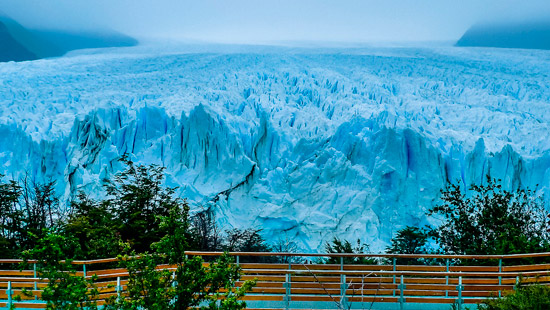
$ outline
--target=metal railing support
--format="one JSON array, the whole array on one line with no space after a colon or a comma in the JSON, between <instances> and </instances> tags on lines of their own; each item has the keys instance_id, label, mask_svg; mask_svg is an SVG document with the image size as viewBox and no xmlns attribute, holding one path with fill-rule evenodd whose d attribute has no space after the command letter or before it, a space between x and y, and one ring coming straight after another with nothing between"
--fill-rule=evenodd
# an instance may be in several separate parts
<instances>
[{"instance_id":1,"label":"metal railing support","mask_svg":"<svg viewBox=\"0 0 550 310\"><path fill-rule=\"evenodd\" d=\"M8 281L8 284L6 292L7 296L8 299L7 304L8 309L11 309L13 305L12 296L12 285L11 281Z\"/></svg>"},{"instance_id":2,"label":"metal railing support","mask_svg":"<svg viewBox=\"0 0 550 310\"><path fill-rule=\"evenodd\" d=\"M450 262L448 258L446 260L446 272L449 273L450 267L449 269ZM449 277L450 276L446 275L446 286L450 285L449 284ZM445 297L448 297L448 288L446 288L445 293Z\"/></svg>"},{"instance_id":3,"label":"metal railing support","mask_svg":"<svg viewBox=\"0 0 550 310\"><path fill-rule=\"evenodd\" d=\"M406 287L404 283L404 277L402 274L400 278L400 283L399 287L400 291L400 296L399 300L400 304L400 309L403 310L404 308L405 301L404 294L404 290Z\"/></svg>"},{"instance_id":4,"label":"metal railing support","mask_svg":"<svg viewBox=\"0 0 550 310\"><path fill-rule=\"evenodd\" d=\"M86 264L81 265L83 266L83 277L86 277L87 275Z\"/></svg>"},{"instance_id":5,"label":"metal railing support","mask_svg":"<svg viewBox=\"0 0 550 310\"><path fill-rule=\"evenodd\" d=\"M499 259L499 278L498 276L499 284L499 290L498 292L499 298L502 297L501 294L502 276L501 277L502 270L502 259Z\"/></svg>"},{"instance_id":6,"label":"metal railing support","mask_svg":"<svg viewBox=\"0 0 550 310\"><path fill-rule=\"evenodd\" d=\"M34 285L34 291L37 291L38 287L37 286L37 280L36 282L37 274L37 265L35 262L33 265L33 277L35 278ZM38 297L35 293L34 298L36 300L38 300Z\"/></svg>"},{"instance_id":7,"label":"metal railing support","mask_svg":"<svg viewBox=\"0 0 550 310\"><path fill-rule=\"evenodd\" d=\"M462 309L463 300L462 299L462 293L463 289L462 280L462 276L459 276L459 282L457 288L458 292L457 305L457 309L460 310Z\"/></svg>"},{"instance_id":8,"label":"metal railing support","mask_svg":"<svg viewBox=\"0 0 550 310\"><path fill-rule=\"evenodd\" d=\"M341 295L340 302L341 306L343 309L347 309L348 307L347 308L348 301L346 296L347 286L348 288L346 281L346 275L344 274L341 275L340 294Z\"/></svg>"},{"instance_id":9,"label":"metal railing support","mask_svg":"<svg viewBox=\"0 0 550 310\"><path fill-rule=\"evenodd\" d=\"M122 288L121 284L121 280L120 277L117 277L117 281L116 290L118 300L120 300L121 296Z\"/></svg>"},{"instance_id":10,"label":"metal railing support","mask_svg":"<svg viewBox=\"0 0 550 310\"><path fill-rule=\"evenodd\" d=\"M290 309L291 293L291 275L292 274L288 273L286 275L285 283L283 283L283 287L285 288L285 294L284 298L285 304L285 309Z\"/></svg>"},{"instance_id":11,"label":"metal railing support","mask_svg":"<svg viewBox=\"0 0 550 310\"><path fill-rule=\"evenodd\" d=\"M393 295L395 298L396 294L395 286L396 284L396 276L394 273L393 278L393 285L394 283ZM393 266L393 272L396 272L396 259L394 256L392 260Z\"/></svg>"}]
</instances>

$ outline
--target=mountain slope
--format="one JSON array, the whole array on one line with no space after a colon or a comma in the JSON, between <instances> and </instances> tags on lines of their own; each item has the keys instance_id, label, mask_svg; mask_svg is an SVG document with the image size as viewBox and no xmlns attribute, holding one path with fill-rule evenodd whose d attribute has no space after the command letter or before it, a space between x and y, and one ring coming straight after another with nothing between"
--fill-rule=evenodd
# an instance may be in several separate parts
<instances>
[{"instance_id":1,"label":"mountain slope","mask_svg":"<svg viewBox=\"0 0 550 310\"><path fill-rule=\"evenodd\" d=\"M0 16L0 52L4 53L0 61L13 61L30 60L61 56L72 50L90 48L116 47L133 46L137 45L138 41L128 36L112 31L84 32L72 32L61 30L51 30L27 29L8 17Z\"/></svg>"},{"instance_id":2,"label":"mountain slope","mask_svg":"<svg viewBox=\"0 0 550 310\"><path fill-rule=\"evenodd\" d=\"M539 22L531 22L504 24L480 24L472 26L459 40L456 46L468 46L491 47L512 48L535 49L541 49L550 50L550 21L541 21Z\"/></svg>"},{"instance_id":3,"label":"mountain slope","mask_svg":"<svg viewBox=\"0 0 550 310\"><path fill-rule=\"evenodd\" d=\"M0 21L0 62L9 61L19 61L32 60L37 59L37 56L16 40L11 34L5 24Z\"/></svg>"}]
</instances>

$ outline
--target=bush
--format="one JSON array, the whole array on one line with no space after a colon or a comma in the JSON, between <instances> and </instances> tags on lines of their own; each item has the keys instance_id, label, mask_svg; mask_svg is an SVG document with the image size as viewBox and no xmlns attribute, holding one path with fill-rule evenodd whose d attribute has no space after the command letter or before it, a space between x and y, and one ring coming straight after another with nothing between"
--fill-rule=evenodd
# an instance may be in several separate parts
<instances>
[{"instance_id":1,"label":"bush","mask_svg":"<svg viewBox=\"0 0 550 310\"><path fill-rule=\"evenodd\" d=\"M431 209L427 215L443 215L443 224L431 231L442 251L447 254L490 255L541 252L549 249L549 229L548 216L541 198L536 196L533 191L520 189L512 192L503 189L498 180L487 177L487 185L472 185L469 195L463 193L460 185L450 184L442 193L442 199L443 203ZM480 261L476 263L492 263L494 262Z\"/></svg>"},{"instance_id":2,"label":"bush","mask_svg":"<svg viewBox=\"0 0 550 310\"><path fill-rule=\"evenodd\" d=\"M393 254L423 254L427 252L426 248L426 244L428 236L427 232L424 231L417 227L408 226L403 229L399 230L391 241L391 245L386 248L386 253ZM395 263L402 265L425 264L425 260L414 258L397 258Z\"/></svg>"},{"instance_id":3,"label":"bush","mask_svg":"<svg viewBox=\"0 0 550 310\"><path fill-rule=\"evenodd\" d=\"M46 309L66 310L87 309L98 309L95 300L99 293L97 289L92 283L96 280L95 276L89 279L76 274L76 265L72 265L72 260L80 251L79 244L74 238L68 237L52 232L44 232L44 237L37 240L35 248L28 250L23 253L25 262L22 265L26 265L28 260L36 260L37 272L40 279L46 279L48 282L41 295L41 299L47 302Z\"/></svg>"},{"instance_id":4,"label":"bush","mask_svg":"<svg viewBox=\"0 0 550 310\"><path fill-rule=\"evenodd\" d=\"M109 301L108 309L169 309L177 310L201 307L204 303L208 303L210 309L242 309L246 307L246 303L240 299L249 291L256 282L247 280L240 288L235 288L236 282L240 279L241 273L240 267L234 264L229 256L224 255L208 266L203 265L203 260L199 257L188 258L184 252L188 246L189 234L188 209L187 204L182 205L173 205L168 216L160 217L160 225L166 232L159 242L153 244L154 253L141 255L137 257L123 256L121 260L123 267L128 268L129 276L127 287L129 298L121 299L114 297ZM167 264L176 270L167 268L158 271L157 266ZM220 294L220 290L225 290L224 294Z\"/></svg>"},{"instance_id":5,"label":"bush","mask_svg":"<svg viewBox=\"0 0 550 310\"><path fill-rule=\"evenodd\" d=\"M364 254L368 253L369 245L361 243L359 238L355 247L347 240L342 240L336 237L335 236L330 243L326 242L325 247L326 253L331 254L345 253ZM375 264L377 263L376 259L372 258L364 257L343 257L343 264ZM338 257L331 257L324 261L325 263L330 264L340 264L342 258Z\"/></svg>"},{"instance_id":6,"label":"bush","mask_svg":"<svg viewBox=\"0 0 550 310\"><path fill-rule=\"evenodd\" d=\"M478 306L478 309L483 310L545 310L550 309L550 287L541 284L525 285L518 284L514 292L509 294L504 297L495 299L488 299Z\"/></svg>"}]
</instances>

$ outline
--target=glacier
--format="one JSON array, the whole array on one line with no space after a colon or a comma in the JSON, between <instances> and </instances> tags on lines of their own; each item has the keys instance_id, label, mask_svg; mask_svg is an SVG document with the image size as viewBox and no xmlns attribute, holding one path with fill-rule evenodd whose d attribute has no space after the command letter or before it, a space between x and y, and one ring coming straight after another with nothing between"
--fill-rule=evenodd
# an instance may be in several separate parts
<instances>
[{"instance_id":1,"label":"glacier","mask_svg":"<svg viewBox=\"0 0 550 310\"><path fill-rule=\"evenodd\" d=\"M80 189L102 196L102 180L122 169L117 159L127 152L135 162L166 166L167 186L178 186L178 194L187 199L195 210L210 208L217 214L217 221L225 228L261 227L268 242L291 238L305 251L318 251L334 236L368 242L373 252L383 251L395 231L407 225L437 224L437 220L426 216L426 210L439 202L440 190L450 181L467 185L483 182L486 174L502 179L506 189L530 187L545 196L547 204L550 198L550 51L434 46L407 47L375 46L356 48L301 48L258 46L173 45L99 49L72 52L63 57L15 63L0 63L0 173L15 180L27 176L36 181L57 180L57 192L67 201Z\"/></svg>"}]
</instances>

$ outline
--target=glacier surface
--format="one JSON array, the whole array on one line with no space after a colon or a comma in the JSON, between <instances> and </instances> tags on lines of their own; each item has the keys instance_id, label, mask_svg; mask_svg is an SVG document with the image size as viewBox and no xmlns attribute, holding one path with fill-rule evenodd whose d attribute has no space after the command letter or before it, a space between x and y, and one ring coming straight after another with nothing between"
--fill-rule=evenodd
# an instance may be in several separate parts
<instances>
[{"instance_id":1,"label":"glacier surface","mask_svg":"<svg viewBox=\"0 0 550 310\"><path fill-rule=\"evenodd\" d=\"M58 193L67 199L80 188L102 195L101 180L122 169L116 158L127 152L135 162L166 166L168 186L178 186L180 195L187 198L195 208L212 207L223 227L263 227L265 236L271 243L287 237L298 242L304 251L317 251L334 235L353 240L358 238L370 244L373 251L382 251L394 232L406 225L423 225L435 222L425 216L426 210L438 202L439 192L449 181L459 181L466 185L482 182L486 174L502 179L506 188L529 187L550 198L550 51L441 47L378 47L339 49L313 49L225 46L142 46L76 52L64 57L0 65L0 173L16 180L26 175L37 181L58 180Z\"/></svg>"}]
</instances>

